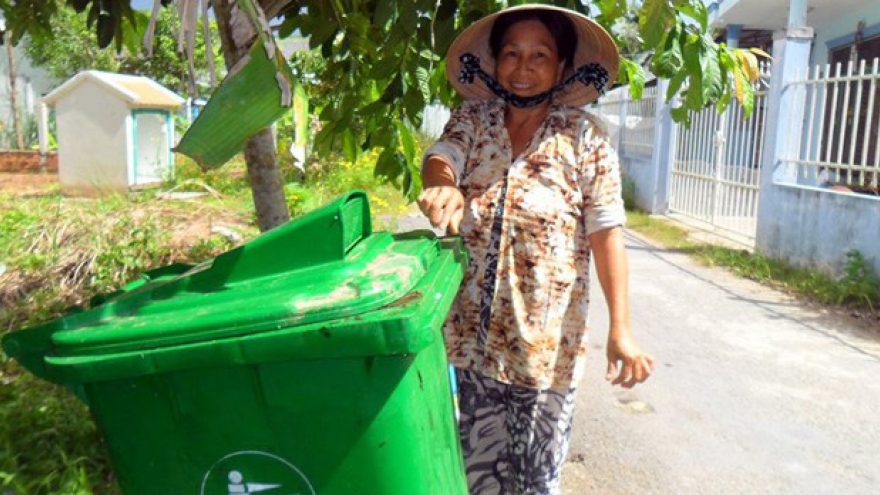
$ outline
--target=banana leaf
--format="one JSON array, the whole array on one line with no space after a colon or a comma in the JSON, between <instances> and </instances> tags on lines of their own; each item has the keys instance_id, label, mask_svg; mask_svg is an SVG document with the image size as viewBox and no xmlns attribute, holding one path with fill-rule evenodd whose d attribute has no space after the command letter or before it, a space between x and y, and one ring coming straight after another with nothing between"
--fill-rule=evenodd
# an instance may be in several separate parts
<instances>
[{"instance_id":1,"label":"banana leaf","mask_svg":"<svg viewBox=\"0 0 880 495\"><path fill-rule=\"evenodd\" d=\"M239 0L239 4L248 15L257 32L257 39L247 55L240 60L229 72L174 150L192 158L206 171L222 165L242 150L247 140L262 129L270 125L287 112L293 104L293 75L286 61L275 43L274 38L265 20L251 0Z\"/></svg>"}]
</instances>

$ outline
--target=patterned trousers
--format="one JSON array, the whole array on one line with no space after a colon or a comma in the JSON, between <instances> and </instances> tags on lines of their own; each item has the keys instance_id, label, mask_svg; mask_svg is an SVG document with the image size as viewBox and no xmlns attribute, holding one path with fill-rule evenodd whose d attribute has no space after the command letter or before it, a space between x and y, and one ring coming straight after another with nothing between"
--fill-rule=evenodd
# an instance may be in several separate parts
<instances>
[{"instance_id":1,"label":"patterned trousers","mask_svg":"<svg viewBox=\"0 0 880 495\"><path fill-rule=\"evenodd\" d=\"M471 495L560 495L560 473L567 452L571 430L575 394L573 389L566 393L550 390L537 390L506 384L467 370L456 369L460 413L459 430L469 487Z\"/></svg>"}]
</instances>

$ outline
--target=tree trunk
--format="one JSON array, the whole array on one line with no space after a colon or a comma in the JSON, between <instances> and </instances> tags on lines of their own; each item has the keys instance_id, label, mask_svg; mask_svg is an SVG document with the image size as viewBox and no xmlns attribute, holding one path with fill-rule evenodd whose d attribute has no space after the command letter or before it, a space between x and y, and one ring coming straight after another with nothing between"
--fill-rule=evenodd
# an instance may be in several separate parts
<instances>
[{"instance_id":1,"label":"tree trunk","mask_svg":"<svg viewBox=\"0 0 880 495\"><path fill-rule=\"evenodd\" d=\"M285 199L280 171L277 164L275 147L270 128L265 128L249 139L245 145L244 154L259 226L262 231L266 231L289 221L290 217ZM255 33L246 16L239 9L235 0L211 0L216 19L226 66L228 70L247 53L255 38Z\"/></svg>"},{"instance_id":2,"label":"tree trunk","mask_svg":"<svg viewBox=\"0 0 880 495\"><path fill-rule=\"evenodd\" d=\"M5 43L7 51L9 72L10 101L12 116L16 139L17 149L22 150L25 148L24 138L21 117L21 112L18 101L17 70L14 49L12 42L12 34L11 30L7 30L5 34Z\"/></svg>"}]
</instances>

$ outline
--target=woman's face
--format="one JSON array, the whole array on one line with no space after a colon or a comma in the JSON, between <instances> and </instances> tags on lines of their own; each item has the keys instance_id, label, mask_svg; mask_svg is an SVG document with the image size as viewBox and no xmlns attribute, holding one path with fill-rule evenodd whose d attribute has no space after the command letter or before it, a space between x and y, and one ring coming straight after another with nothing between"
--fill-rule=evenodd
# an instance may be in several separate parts
<instances>
[{"instance_id":1,"label":"woman's face","mask_svg":"<svg viewBox=\"0 0 880 495\"><path fill-rule=\"evenodd\" d=\"M496 62L496 78L502 87L520 97L526 97L538 95L549 90L562 79L564 64L559 58L555 40L544 24L536 20L526 20L514 24L509 27L503 38Z\"/></svg>"}]
</instances>

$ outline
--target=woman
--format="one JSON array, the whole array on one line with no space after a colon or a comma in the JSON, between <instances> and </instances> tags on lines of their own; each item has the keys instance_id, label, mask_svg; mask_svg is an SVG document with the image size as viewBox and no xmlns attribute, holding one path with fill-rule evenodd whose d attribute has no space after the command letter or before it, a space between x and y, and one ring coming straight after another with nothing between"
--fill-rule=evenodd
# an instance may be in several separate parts
<instances>
[{"instance_id":1,"label":"woman","mask_svg":"<svg viewBox=\"0 0 880 495\"><path fill-rule=\"evenodd\" d=\"M624 218L617 158L605 135L581 107L594 100L616 76L618 52L609 34L588 18L566 9L526 4L484 18L465 30L453 43L447 55L447 76L466 101L454 111L441 139L426 151L422 172L424 188L418 204L435 227L461 235L471 254L471 263L445 328L449 359L457 374L460 409L460 434L471 494L558 494L560 470L566 454L571 427L575 388L583 372L587 343L586 319L590 255L594 254L598 277L608 302L610 325L607 347L607 380L628 388L647 379L654 367L653 359L638 348L630 331L626 258L622 236Z\"/></svg>"}]
</instances>

